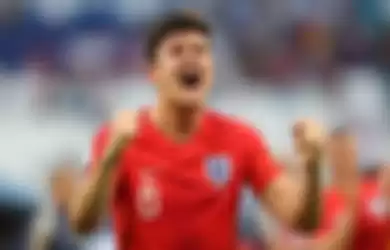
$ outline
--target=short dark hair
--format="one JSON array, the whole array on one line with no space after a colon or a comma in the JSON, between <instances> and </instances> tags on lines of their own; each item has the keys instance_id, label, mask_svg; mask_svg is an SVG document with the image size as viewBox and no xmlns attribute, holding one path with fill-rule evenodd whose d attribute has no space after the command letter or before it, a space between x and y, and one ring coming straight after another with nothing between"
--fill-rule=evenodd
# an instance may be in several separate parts
<instances>
[{"instance_id":1,"label":"short dark hair","mask_svg":"<svg viewBox=\"0 0 390 250\"><path fill-rule=\"evenodd\" d=\"M156 52L161 43L165 38L173 33L184 31L197 31L205 34L206 35L210 35L211 31L211 28L208 22L195 13L190 11L177 11L169 13L162 18L158 20L152 25L147 38L145 55L148 62L153 62L155 58Z\"/></svg>"}]
</instances>

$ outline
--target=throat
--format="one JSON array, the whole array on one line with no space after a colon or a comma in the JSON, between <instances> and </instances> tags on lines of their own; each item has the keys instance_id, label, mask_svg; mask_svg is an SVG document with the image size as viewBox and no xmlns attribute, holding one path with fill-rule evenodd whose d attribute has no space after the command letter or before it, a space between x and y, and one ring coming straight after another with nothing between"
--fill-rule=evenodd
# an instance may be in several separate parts
<instances>
[{"instance_id":1,"label":"throat","mask_svg":"<svg viewBox=\"0 0 390 250\"><path fill-rule=\"evenodd\" d=\"M176 112L174 124L174 130L178 132L178 133L190 135L191 134L195 131L198 126L199 120L199 110L198 110L194 108L179 108L174 112Z\"/></svg>"},{"instance_id":2,"label":"throat","mask_svg":"<svg viewBox=\"0 0 390 250\"><path fill-rule=\"evenodd\" d=\"M198 129L200 124L203 111L202 109L193 107L173 107L165 108L157 106L154 112L154 119L159 128L169 137L175 141L179 143L184 143L190 139L194 135Z\"/></svg>"}]
</instances>

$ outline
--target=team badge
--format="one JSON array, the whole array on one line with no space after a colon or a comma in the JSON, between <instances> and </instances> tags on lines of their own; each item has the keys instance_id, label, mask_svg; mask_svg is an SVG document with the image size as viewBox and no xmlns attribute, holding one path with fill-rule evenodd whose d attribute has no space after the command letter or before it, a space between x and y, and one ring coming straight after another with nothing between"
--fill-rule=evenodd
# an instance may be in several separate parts
<instances>
[{"instance_id":1,"label":"team badge","mask_svg":"<svg viewBox=\"0 0 390 250\"><path fill-rule=\"evenodd\" d=\"M146 220L152 220L159 216L161 213L162 208L161 193L159 189L155 178L152 174L148 173L142 173L138 184L136 196L136 207L140 216Z\"/></svg>"},{"instance_id":2,"label":"team badge","mask_svg":"<svg viewBox=\"0 0 390 250\"><path fill-rule=\"evenodd\" d=\"M205 165L206 169L206 173L209 179L217 186L224 186L229 180L231 176L231 170L232 172L231 165L231 158L225 155L214 155L216 156L211 156L206 159Z\"/></svg>"}]
</instances>

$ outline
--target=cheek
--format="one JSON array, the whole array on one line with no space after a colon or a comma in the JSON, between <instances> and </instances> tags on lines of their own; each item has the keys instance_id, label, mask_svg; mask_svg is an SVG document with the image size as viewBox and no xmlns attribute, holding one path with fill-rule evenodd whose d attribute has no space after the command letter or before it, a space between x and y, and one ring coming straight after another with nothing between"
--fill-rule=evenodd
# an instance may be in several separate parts
<instances>
[{"instance_id":1,"label":"cheek","mask_svg":"<svg viewBox=\"0 0 390 250\"><path fill-rule=\"evenodd\" d=\"M177 59L171 56L165 56L161 61L159 66L162 70L166 72L170 72L175 71L179 63Z\"/></svg>"},{"instance_id":2,"label":"cheek","mask_svg":"<svg viewBox=\"0 0 390 250\"><path fill-rule=\"evenodd\" d=\"M170 70L164 66L165 67L158 67L158 68L154 70L153 74L151 74L151 79L150 79L155 86L156 87L159 89L165 88L168 81L169 83L170 79L170 78L172 74Z\"/></svg>"},{"instance_id":3,"label":"cheek","mask_svg":"<svg viewBox=\"0 0 390 250\"><path fill-rule=\"evenodd\" d=\"M214 65L212 60L208 58L206 58L202 60L202 64L203 68L205 68L207 72L207 73L212 74L212 73L214 69L213 67Z\"/></svg>"},{"instance_id":4,"label":"cheek","mask_svg":"<svg viewBox=\"0 0 390 250\"><path fill-rule=\"evenodd\" d=\"M161 74L163 79L162 80L167 82L171 82L172 81L176 78L177 74L176 72L177 72L176 68L178 68L173 64L166 64L162 69L162 70Z\"/></svg>"},{"instance_id":5,"label":"cheek","mask_svg":"<svg viewBox=\"0 0 390 250\"><path fill-rule=\"evenodd\" d=\"M207 75L209 79L213 78L214 74L214 70L212 66L211 66L207 68Z\"/></svg>"}]
</instances>

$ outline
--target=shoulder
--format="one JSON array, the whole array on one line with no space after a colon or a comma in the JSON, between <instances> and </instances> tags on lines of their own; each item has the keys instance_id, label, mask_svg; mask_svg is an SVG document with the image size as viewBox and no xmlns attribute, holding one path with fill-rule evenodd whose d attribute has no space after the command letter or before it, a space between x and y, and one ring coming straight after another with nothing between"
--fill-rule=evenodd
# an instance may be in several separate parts
<instances>
[{"instance_id":1,"label":"shoulder","mask_svg":"<svg viewBox=\"0 0 390 250\"><path fill-rule=\"evenodd\" d=\"M254 140L258 140L263 137L261 131L250 124L250 122L242 118L236 116L230 115L217 111L208 111L207 118L212 127L220 133L225 135L229 135L229 137L244 142L247 140L251 141Z\"/></svg>"},{"instance_id":2,"label":"shoulder","mask_svg":"<svg viewBox=\"0 0 390 250\"><path fill-rule=\"evenodd\" d=\"M98 141L105 140L109 136L111 129L119 124L125 124L129 122L131 122L135 119L136 119L138 113L137 111L129 110L122 110L113 114L110 120L103 122L98 128L95 132L94 136L94 140L100 140Z\"/></svg>"},{"instance_id":3,"label":"shoulder","mask_svg":"<svg viewBox=\"0 0 390 250\"><path fill-rule=\"evenodd\" d=\"M95 131L93 137L93 143L95 144L99 144L104 142L108 139L110 131L110 127L109 122L108 122L101 124Z\"/></svg>"}]
</instances>

